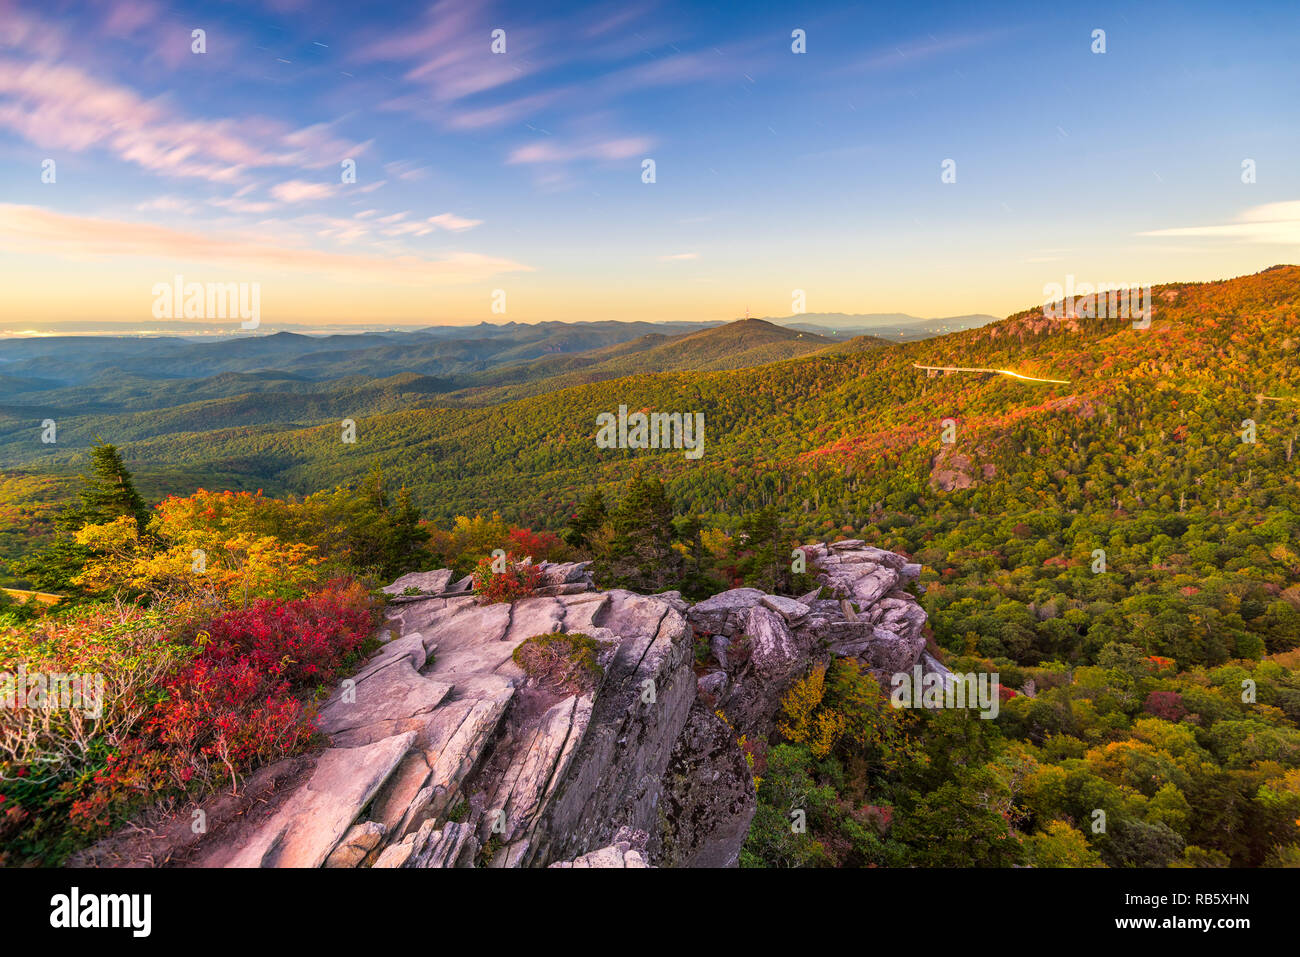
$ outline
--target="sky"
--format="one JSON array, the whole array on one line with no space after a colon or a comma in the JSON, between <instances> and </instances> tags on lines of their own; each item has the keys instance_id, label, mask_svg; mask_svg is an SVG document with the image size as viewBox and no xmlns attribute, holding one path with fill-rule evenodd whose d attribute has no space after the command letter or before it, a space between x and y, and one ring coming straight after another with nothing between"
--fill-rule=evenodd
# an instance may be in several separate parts
<instances>
[{"instance_id":1,"label":"sky","mask_svg":"<svg viewBox=\"0 0 1300 957\"><path fill-rule=\"evenodd\" d=\"M780 316L809 312L1003 315L1041 303L1048 284L1211 280L1300 260L1300 3L1287 2L1181 3L680 3L296 2L169 4L147 0L0 2L0 327L15 332L75 321L153 322L160 283L256 283L262 323L446 324L557 320L727 320L745 314Z\"/></svg>"}]
</instances>

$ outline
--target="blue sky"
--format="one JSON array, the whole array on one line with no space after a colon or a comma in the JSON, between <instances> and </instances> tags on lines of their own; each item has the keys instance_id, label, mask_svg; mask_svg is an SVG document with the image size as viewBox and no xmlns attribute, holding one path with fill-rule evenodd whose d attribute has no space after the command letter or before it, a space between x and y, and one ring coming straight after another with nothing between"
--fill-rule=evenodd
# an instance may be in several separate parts
<instances>
[{"instance_id":1,"label":"blue sky","mask_svg":"<svg viewBox=\"0 0 1300 957\"><path fill-rule=\"evenodd\" d=\"M1217 279L1300 258L1300 134L1296 131L1298 3L565 4L399 3L0 3L0 274L7 322L147 318L150 286L179 272L197 280L261 282L265 312L279 321L444 322L558 319L707 319L790 314L793 289L804 289L809 312L904 312L930 316L1009 311L1038 303L1045 283ZM340 183L341 160L356 160L357 182ZM489 312L496 289L508 293L506 314ZM792 30L805 30L807 53L792 53ZM943 160L956 161L956 183L940 182ZM192 52L192 29L206 31L206 53ZM492 30L505 30L506 53L491 52ZM1242 183L1243 160L1255 160L1256 183ZM1092 53L1094 29L1105 30L1106 53ZM644 159L655 160L656 182L641 182ZM44 160L56 161L56 182L41 182Z\"/></svg>"}]
</instances>

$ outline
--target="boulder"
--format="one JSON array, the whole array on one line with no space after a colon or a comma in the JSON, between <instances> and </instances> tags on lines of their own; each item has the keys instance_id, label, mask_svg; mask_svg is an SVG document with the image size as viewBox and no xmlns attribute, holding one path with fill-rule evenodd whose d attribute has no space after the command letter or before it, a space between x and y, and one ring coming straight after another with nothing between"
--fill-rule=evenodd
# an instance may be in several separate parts
<instances>
[{"instance_id":1,"label":"boulder","mask_svg":"<svg viewBox=\"0 0 1300 957\"><path fill-rule=\"evenodd\" d=\"M735 732L709 709L697 705L678 739L665 772L667 782L661 804L662 826L655 832L652 857L664 867L734 867L757 806L754 782L745 756L738 746Z\"/></svg>"},{"instance_id":2,"label":"boulder","mask_svg":"<svg viewBox=\"0 0 1300 957\"><path fill-rule=\"evenodd\" d=\"M697 690L699 694L707 696L716 703L717 698L724 693L728 682L728 677L725 671L719 670L697 678Z\"/></svg>"},{"instance_id":3,"label":"boulder","mask_svg":"<svg viewBox=\"0 0 1300 957\"><path fill-rule=\"evenodd\" d=\"M323 865L327 868L345 868L358 866L377 845L384 834L384 826L378 822L368 821L353 826L330 854Z\"/></svg>"},{"instance_id":4,"label":"boulder","mask_svg":"<svg viewBox=\"0 0 1300 957\"><path fill-rule=\"evenodd\" d=\"M370 745L354 748L330 748L324 752L309 780L293 792L282 806L251 838L220 866L241 867L320 867L348 832L361 810L366 806L404 756L415 735L407 733L389 737Z\"/></svg>"},{"instance_id":5,"label":"boulder","mask_svg":"<svg viewBox=\"0 0 1300 957\"><path fill-rule=\"evenodd\" d=\"M423 594L434 595L440 594L446 589L454 574L450 569L438 569L433 571L408 573L400 577L390 584L381 589L386 594L397 596L404 595L408 589L414 588Z\"/></svg>"},{"instance_id":6,"label":"boulder","mask_svg":"<svg viewBox=\"0 0 1300 957\"><path fill-rule=\"evenodd\" d=\"M555 868L649 868L643 855L648 836L644 831L624 827L619 829L614 843L578 857L571 861L555 862L549 866Z\"/></svg>"},{"instance_id":7,"label":"boulder","mask_svg":"<svg viewBox=\"0 0 1300 957\"><path fill-rule=\"evenodd\" d=\"M779 613L790 623L799 621L809 613L808 605L800 601L782 596L774 595L764 595L760 600L762 604L770 609Z\"/></svg>"},{"instance_id":8,"label":"boulder","mask_svg":"<svg viewBox=\"0 0 1300 957\"><path fill-rule=\"evenodd\" d=\"M764 595L761 590L754 588L738 588L726 591L698 603L691 607L687 614L687 619L696 630L710 634L721 634L730 635L735 633L741 615L760 602Z\"/></svg>"},{"instance_id":9,"label":"boulder","mask_svg":"<svg viewBox=\"0 0 1300 957\"><path fill-rule=\"evenodd\" d=\"M372 672L351 687L336 693L320 711L319 726L324 733L334 735L350 732L348 744L367 743L405 731L416 730L424 724L419 718L433 711L452 690L451 684L424 678L413 666L410 657L397 657Z\"/></svg>"}]
</instances>

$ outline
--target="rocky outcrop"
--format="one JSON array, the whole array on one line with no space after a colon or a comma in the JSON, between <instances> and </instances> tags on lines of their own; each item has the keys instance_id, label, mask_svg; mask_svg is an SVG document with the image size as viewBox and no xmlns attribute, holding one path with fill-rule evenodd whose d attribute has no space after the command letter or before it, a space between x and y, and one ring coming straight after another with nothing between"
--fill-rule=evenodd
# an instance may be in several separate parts
<instances>
[{"instance_id":1,"label":"rocky outcrop","mask_svg":"<svg viewBox=\"0 0 1300 957\"><path fill-rule=\"evenodd\" d=\"M627 828L621 828L613 844L583 855L573 860L551 863L550 868L648 868L644 854L648 836L644 831Z\"/></svg>"},{"instance_id":2,"label":"rocky outcrop","mask_svg":"<svg viewBox=\"0 0 1300 957\"><path fill-rule=\"evenodd\" d=\"M913 668L923 658L926 615L914 596L904 589L919 577L921 567L896 554L866 545L858 539L803 547L821 588L797 600L765 594L754 588L733 589L696 604L687 611L687 619L697 633L708 637L716 669L703 674L696 685L702 698L724 713L735 729L756 741L769 735L783 695L793 681L805 673L810 662L834 656L857 658L881 678Z\"/></svg>"},{"instance_id":3,"label":"rocky outcrop","mask_svg":"<svg viewBox=\"0 0 1300 957\"><path fill-rule=\"evenodd\" d=\"M734 729L697 701L672 753L664 775L659 822L650 850L652 858L663 867L732 867L738 863L739 852L757 805L754 786L745 755L738 746Z\"/></svg>"},{"instance_id":4,"label":"rocky outcrop","mask_svg":"<svg viewBox=\"0 0 1300 957\"><path fill-rule=\"evenodd\" d=\"M480 605L465 581L444 570L404 575L385 590L392 596L379 650L319 710L328 748L298 761L282 787L200 842L184 862L212 866L402 867L529 866L581 867L734 866L757 804L742 737L759 742L769 737L784 690L816 661L849 654L879 672L943 667L924 653L924 613L905 587L921 570L901 557L851 540L806 548L821 588L799 600L742 587L692 605L675 593L654 596L595 590L586 564L541 564L540 593L512 603ZM526 674L513 652L531 638L530 652L590 654L593 669L581 683L536 669ZM712 650L703 668L694 655L699 641Z\"/></svg>"}]
</instances>

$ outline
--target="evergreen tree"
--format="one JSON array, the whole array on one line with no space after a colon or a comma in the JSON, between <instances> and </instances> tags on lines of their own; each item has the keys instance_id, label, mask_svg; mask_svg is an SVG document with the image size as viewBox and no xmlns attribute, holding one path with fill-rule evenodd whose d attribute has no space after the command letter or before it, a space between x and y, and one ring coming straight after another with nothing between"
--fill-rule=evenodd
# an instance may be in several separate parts
<instances>
[{"instance_id":1,"label":"evergreen tree","mask_svg":"<svg viewBox=\"0 0 1300 957\"><path fill-rule=\"evenodd\" d=\"M597 488L591 491L580 505L578 510L561 534L562 540L571 547L587 549L591 546L590 536L609 519L603 493Z\"/></svg>"},{"instance_id":2,"label":"evergreen tree","mask_svg":"<svg viewBox=\"0 0 1300 957\"><path fill-rule=\"evenodd\" d=\"M374 466L355 492L342 488L322 498L323 506L334 515L333 524L343 533L338 548L347 554L349 562L354 568L372 570L383 577L390 578L420 566L426 556L424 547L429 538L428 530L420 524L420 513L404 486L393 499L390 495L382 468Z\"/></svg>"},{"instance_id":3,"label":"evergreen tree","mask_svg":"<svg viewBox=\"0 0 1300 957\"><path fill-rule=\"evenodd\" d=\"M123 516L134 517L141 534L145 531L151 512L137 490L117 448L110 444L100 442L91 451L91 472L80 476L85 484L80 494L81 504L72 517L78 529L86 525L110 523Z\"/></svg>"},{"instance_id":4,"label":"evergreen tree","mask_svg":"<svg viewBox=\"0 0 1300 957\"><path fill-rule=\"evenodd\" d=\"M81 594L72 580L82 572L92 553L90 549L72 540L73 535L85 526L110 523L124 516L133 518L141 535L145 534L151 512L137 490L117 448L102 441L91 450L91 471L80 476L85 484L80 493L80 505L66 508L55 521L62 534L59 539L37 552L17 569L38 588L65 594Z\"/></svg>"},{"instance_id":5,"label":"evergreen tree","mask_svg":"<svg viewBox=\"0 0 1300 957\"><path fill-rule=\"evenodd\" d=\"M770 505L747 514L740 523L736 539L736 569L743 577L744 584L772 593L805 593L815 586L813 576L807 572L798 574L791 570L791 556L795 536L780 512Z\"/></svg>"},{"instance_id":6,"label":"evergreen tree","mask_svg":"<svg viewBox=\"0 0 1300 957\"><path fill-rule=\"evenodd\" d=\"M681 577L682 556L673 549L673 507L659 478L639 474L631 483L627 492L609 517L612 536L603 570L613 584L636 590L653 592L674 586Z\"/></svg>"},{"instance_id":7,"label":"evergreen tree","mask_svg":"<svg viewBox=\"0 0 1300 957\"><path fill-rule=\"evenodd\" d=\"M410 570L412 563L423 557L430 535L428 529L422 524L420 511L413 502L409 490L404 487L399 490L395 502L389 511L390 528L387 573L395 575Z\"/></svg>"},{"instance_id":8,"label":"evergreen tree","mask_svg":"<svg viewBox=\"0 0 1300 957\"><path fill-rule=\"evenodd\" d=\"M702 525L696 516L679 516L673 520L674 536L682 553L679 584L679 589L685 597L695 600L701 600L727 588L721 578L711 572L711 558L704 546L702 538Z\"/></svg>"}]
</instances>

